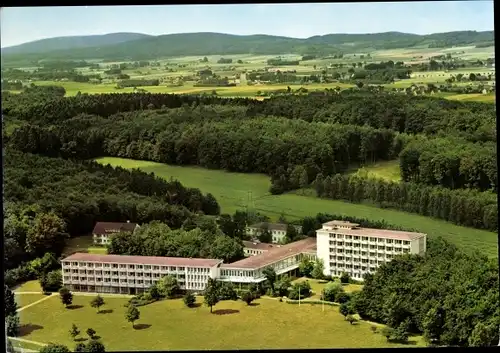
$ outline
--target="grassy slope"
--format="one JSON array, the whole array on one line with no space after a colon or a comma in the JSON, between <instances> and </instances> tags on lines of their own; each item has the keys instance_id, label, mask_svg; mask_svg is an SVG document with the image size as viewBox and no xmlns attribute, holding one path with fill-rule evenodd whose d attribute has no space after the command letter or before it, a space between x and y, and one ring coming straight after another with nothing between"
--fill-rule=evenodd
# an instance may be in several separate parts
<instances>
[{"instance_id":1,"label":"grassy slope","mask_svg":"<svg viewBox=\"0 0 500 353\"><path fill-rule=\"evenodd\" d=\"M77 309L65 309L56 296L23 311L21 317L21 338L43 342L56 342L67 345L72 349L75 344L67 333L73 322L83 331L90 327L95 329L108 350L166 350L189 349L248 349L271 348L300 348L395 347L399 345L387 343L383 335L370 333L369 324L362 322L357 325L349 325L338 312L338 307L327 307L324 312L317 306L296 306L264 298L256 301L256 306L248 306L241 301L225 301L217 304L214 308L214 313L232 309L233 313L222 315L211 314L206 306L187 309L181 300L173 300L157 302L147 306L140 307L141 319L136 323L137 329L133 329L131 324L124 319L126 299L105 298L106 304L102 309L109 312L98 314L89 305L90 297L74 296L73 305L82 306ZM410 338L413 344L424 345L420 337ZM320 331L318 328L318 322L322 323ZM197 297L197 301L201 302L202 298Z\"/></svg>"},{"instance_id":2,"label":"grassy slope","mask_svg":"<svg viewBox=\"0 0 500 353\"><path fill-rule=\"evenodd\" d=\"M492 257L497 257L497 235L491 232L458 226L447 222L418 215L394 210L382 209L369 205L355 204L339 201L322 199L312 196L305 196L291 193L272 197L268 192L270 181L266 175L252 174L231 173L215 170L208 170L196 167L190 167L170 166L165 164L143 161L137 161L119 158L100 158L100 163L127 168L139 168L147 172L153 172L158 176L168 179L172 178L180 180L185 186L198 188L205 193L210 192L215 196L221 206L223 213L232 213L238 209L243 209L247 206L276 219L283 213L288 219L297 219L322 213L341 214L375 220L384 220L389 223L415 229L433 236L441 236L459 246L480 251Z\"/></svg>"},{"instance_id":3,"label":"grassy slope","mask_svg":"<svg viewBox=\"0 0 500 353\"><path fill-rule=\"evenodd\" d=\"M15 298L18 308L21 308L35 302L44 298L46 298L46 295L39 293L41 294L15 294Z\"/></svg>"}]
</instances>

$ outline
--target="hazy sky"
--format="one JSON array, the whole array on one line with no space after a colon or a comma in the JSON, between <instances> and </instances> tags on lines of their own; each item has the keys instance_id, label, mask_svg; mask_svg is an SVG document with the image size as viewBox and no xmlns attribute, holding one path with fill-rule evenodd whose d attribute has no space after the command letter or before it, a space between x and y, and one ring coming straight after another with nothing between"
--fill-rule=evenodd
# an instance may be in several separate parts
<instances>
[{"instance_id":1,"label":"hazy sky","mask_svg":"<svg viewBox=\"0 0 500 353\"><path fill-rule=\"evenodd\" d=\"M302 38L329 33L371 33L393 31L421 34L462 30L492 31L494 27L493 8L493 1L427 1L429 2L300 4L195 5L173 6L99 6L2 8L0 17L1 39L1 46L5 47L44 38L63 36L103 34L118 32L135 32L156 35L174 33L197 32L217 32L235 34L268 34Z\"/></svg>"}]
</instances>

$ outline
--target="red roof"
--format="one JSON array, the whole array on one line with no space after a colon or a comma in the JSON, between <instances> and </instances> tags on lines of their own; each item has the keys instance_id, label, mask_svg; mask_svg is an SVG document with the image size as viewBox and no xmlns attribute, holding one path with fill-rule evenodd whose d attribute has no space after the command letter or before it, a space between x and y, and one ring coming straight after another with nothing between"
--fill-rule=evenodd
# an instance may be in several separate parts
<instances>
[{"instance_id":1,"label":"red roof","mask_svg":"<svg viewBox=\"0 0 500 353\"><path fill-rule=\"evenodd\" d=\"M223 268L246 268L255 269L263 267L291 256L310 251L316 248L316 238L308 238L278 247L273 248L261 254L250 257L230 264L224 264L220 266Z\"/></svg>"},{"instance_id":2,"label":"red roof","mask_svg":"<svg viewBox=\"0 0 500 353\"><path fill-rule=\"evenodd\" d=\"M136 223L122 222L97 222L93 230L93 234L105 235L109 234L113 234L117 232L133 232L137 225Z\"/></svg>"},{"instance_id":3,"label":"red roof","mask_svg":"<svg viewBox=\"0 0 500 353\"><path fill-rule=\"evenodd\" d=\"M201 267L214 267L223 262L223 260L213 259L190 258L170 257L144 256L114 255L103 255L83 253L75 253L63 259L62 261L78 261L104 263L127 264L158 265L165 266Z\"/></svg>"}]
</instances>

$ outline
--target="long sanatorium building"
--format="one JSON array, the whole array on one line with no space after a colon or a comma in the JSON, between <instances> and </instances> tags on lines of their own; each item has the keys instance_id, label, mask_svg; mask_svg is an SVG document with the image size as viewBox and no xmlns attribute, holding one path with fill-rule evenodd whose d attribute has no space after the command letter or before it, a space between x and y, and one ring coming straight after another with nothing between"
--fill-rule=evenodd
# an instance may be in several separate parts
<instances>
[{"instance_id":1,"label":"long sanatorium building","mask_svg":"<svg viewBox=\"0 0 500 353\"><path fill-rule=\"evenodd\" d=\"M212 259L111 255L98 255L83 253L76 253L62 260L63 283L69 290L92 292L134 294L143 292L163 276L172 275L176 277L182 289L194 291L203 291L209 277L241 286L265 281L263 270L268 266L273 267L278 275L296 273L302 259L306 257L312 260L318 258L324 262L324 275L338 276L344 271L357 280L362 280L364 273L373 273L382 264L391 260L394 256L407 253L422 254L426 251L426 234L419 233L362 228L357 224L340 221L332 221L323 224L322 229L317 230L317 238L309 238L284 245L273 245L244 242L245 252L249 257L226 265L222 260Z\"/></svg>"}]
</instances>

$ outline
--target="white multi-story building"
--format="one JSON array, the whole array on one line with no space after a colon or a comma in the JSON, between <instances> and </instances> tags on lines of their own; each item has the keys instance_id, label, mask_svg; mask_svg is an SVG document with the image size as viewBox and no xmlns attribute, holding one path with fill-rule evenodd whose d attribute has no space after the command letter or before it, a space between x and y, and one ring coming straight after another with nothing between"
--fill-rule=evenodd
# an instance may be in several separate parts
<instances>
[{"instance_id":1,"label":"white multi-story building","mask_svg":"<svg viewBox=\"0 0 500 353\"><path fill-rule=\"evenodd\" d=\"M182 289L202 292L209 278L217 278L222 260L191 258L161 257L114 255L99 255L84 253L75 253L62 260L62 268L63 284L72 291L79 291L105 293L135 294L143 292L154 284L161 278L168 275L174 275Z\"/></svg>"},{"instance_id":2,"label":"white multi-story building","mask_svg":"<svg viewBox=\"0 0 500 353\"><path fill-rule=\"evenodd\" d=\"M394 256L409 253L423 255L426 250L426 234L421 233L362 228L358 224L341 221L331 221L323 224L323 228L316 231L317 253L318 258L323 260L324 266L324 275L339 276L344 272L348 273L353 279L362 280L365 273L373 273L382 264L391 261Z\"/></svg>"}]
</instances>

